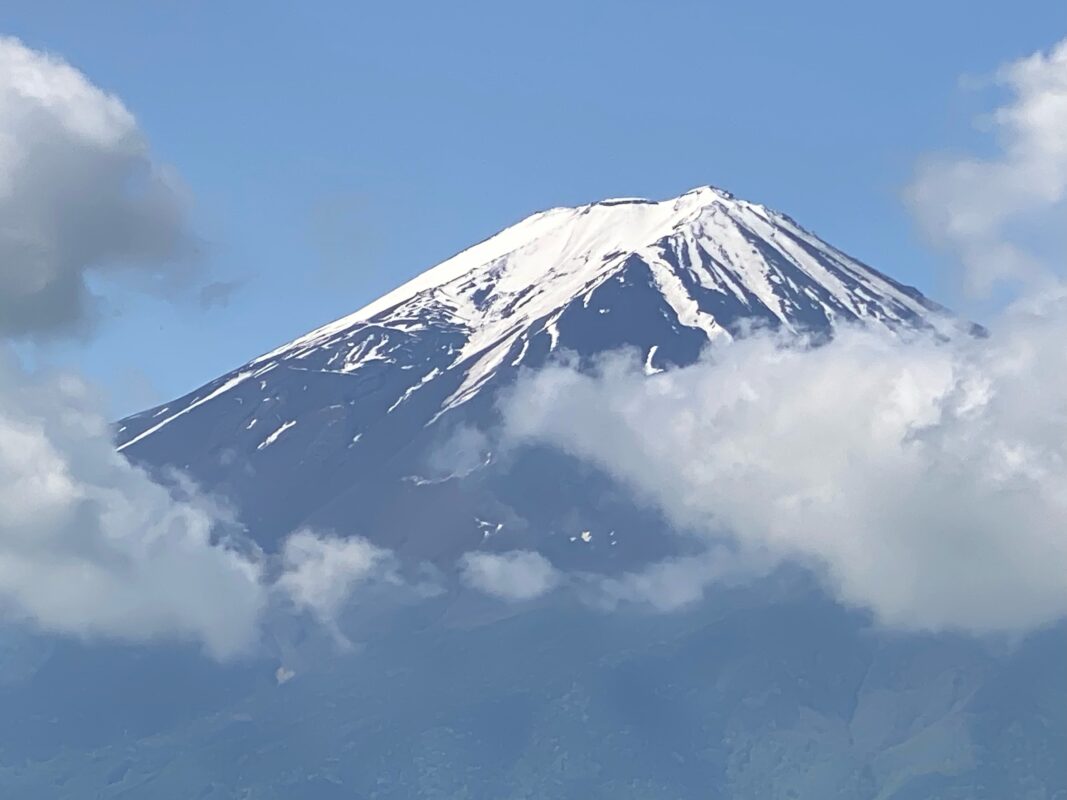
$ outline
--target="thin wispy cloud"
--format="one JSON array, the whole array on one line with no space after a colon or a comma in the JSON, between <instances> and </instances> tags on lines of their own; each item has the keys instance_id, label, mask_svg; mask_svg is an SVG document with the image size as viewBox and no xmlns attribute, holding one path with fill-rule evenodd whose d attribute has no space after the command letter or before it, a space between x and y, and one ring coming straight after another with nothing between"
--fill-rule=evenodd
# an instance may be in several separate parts
<instances>
[{"instance_id":1,"label":"thin wispy cloud","mask_svg":"<svg viewBox=\"0 0 1067 800\"><path fill-rule=\"evenodd\" d=\"M905 196L921 228L933 242L950 250L963 268L967 287L973 292L985 293L1001 282L1025 285L1031 289L1063 278L1063 221L1067 216L1067 39L1049 49L1004 65L994 77L995 83L1008 91L1011 98L982 121L1000 145L993 156L951 155L939 154L925 158ZM1060 231L1048 240L1039 231Z\"/></svg>"},{"instance_id":2,"label":"thin wispy cloud","mask_svg":"<svg viewBox=\"0 0 1067 800\"><path fill-rule=\"evenodd\" d=\"M513 550L500 553L482 552L471 552L464 555L460 562L461 577L465 584L484 593L509 601L526 601L540 597L556 587L560 580L560 574L546 558L538 553L526 550Z\"/></svg>"},{"instance_id":3,"label":"thin wispy cloud","mask_svg":"<svg viewBox=\"0 0 1067 800\"><path fill-rule=\"evenodd\" d=\"M198 290L197 298L202 309L225 308L229 306L235 294L239 292L245 285L245 280L240 279L232 280L218 280L207 283Z\"/></svg>"}]
</instances>

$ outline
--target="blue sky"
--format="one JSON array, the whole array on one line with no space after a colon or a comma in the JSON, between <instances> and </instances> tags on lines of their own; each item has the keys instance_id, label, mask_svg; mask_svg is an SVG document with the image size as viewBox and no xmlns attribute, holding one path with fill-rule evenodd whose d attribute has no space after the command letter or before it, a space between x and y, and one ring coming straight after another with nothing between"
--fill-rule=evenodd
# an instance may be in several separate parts
<instances>
[{"instance_id":1,"label":"blue sky","mask_svg":"<svg viewBox=\"0 0 1067 800\"><path fill-rule=\"evenodd\" d=\"M240 282L227 305L203 309L194 299L124 302L120 291L98 337L82 346L59 346L45 354L50 361L76 363L106 387L116 416L177 395L288 339L356 308L401 281L535 210L620 195L670 196L708 182L781 209L850 253L951 303L956 291L940 277L940 257L923 245L899 197L923 153L987 146L973 120L997 100L993 90L962 86L960 76L982 77L1006 61L1051 45L1063 30L1061 2L1027 2L1025 14L1006 4L956 2L890 4L590 1L525 4L459 2L317 3L311 8L279 3L176 4L48 4L14 1L0 10L0 31L62 56L121 99L137 116L159 159L174 166L193 196L195 228L203 240L202 266L215 278Z\"/></svg>"}]
</instances>

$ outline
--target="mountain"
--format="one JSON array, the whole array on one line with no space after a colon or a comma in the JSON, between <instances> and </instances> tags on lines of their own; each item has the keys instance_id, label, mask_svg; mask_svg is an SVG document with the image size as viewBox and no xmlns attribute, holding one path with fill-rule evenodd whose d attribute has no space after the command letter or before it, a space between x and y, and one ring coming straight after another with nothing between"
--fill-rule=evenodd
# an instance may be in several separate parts
<instances>
[{"instance_id":1,"label":"mountain","mask_svg":"<svg viewBox=\"0 0 1067 800\"><path fill-rule=\"evenodd\" d=\"M382 800L766 798L772 800L1046 800L1066 797L1067 626L1059 625L1013 642L887 632L827 597L817 577L794 565L739 586L712 586L703 600L670 614L629 607L606 612L563 590L515 605L465 589L453 576L458 556L473 549L534 548L562 568L610 574L683 551L688 541L597 470L546 447L495 454L489 441L498 398L520 373L564 354L581 366L605 351L634 348L649 372L694 361L708 341L736 338L755 324L830 337L842 323L859 322L901 332L940 325L945 312L934 302L837 250L782 214L706 186L667 201L619 199L538 213L429 270L368 306L273 350L175 401L121 421L118 448L150 470L177 467L232 504L249 534L268 552L299 526L371 538L411 569L429 562L443 591L414 598L388 583L363 589L330 628L289 613L267 619L262 654L233 664L215 665L190 646L139 647L43 638L8 630L0 638L0 786L20 800L80 800L84 798Z\"/></svg>"},{"instance_id":2,"label":"mountain","mask_svg":"<svg viewBox=\"0 0 1067 800\"><path fill-rule=\"evenodd\" d=\"M861 322L896 329L936 325L943 312L938 305L831 246L783 214L705 186L665 201L624 198L537 213L447 260L354 313L277 348L181 398L121 421L118 448L142 464L176 466L235 503L253 536L268 548L299 525L365 535L411 558L448 561L481 542L486 528L536 526L570 538L576 526L615 524L605 508L586 513L550 485L543 496L532 464L523 508L513 508L505 488L447 479L454 471L476 473L491 453L459 451L462 462L449 471L434 466L434 449L458 450L449 433L468 425L483 427L494 418L493 399L524 368L537 368L564 351L586 358L623 347L638 348L649 372L694 361L708 341L732 339L754 324L827 336L841 323ZM621 527L641 515L617 513ZM612 555L625 560L627 547Z\"/></svg>"}]
</instances>

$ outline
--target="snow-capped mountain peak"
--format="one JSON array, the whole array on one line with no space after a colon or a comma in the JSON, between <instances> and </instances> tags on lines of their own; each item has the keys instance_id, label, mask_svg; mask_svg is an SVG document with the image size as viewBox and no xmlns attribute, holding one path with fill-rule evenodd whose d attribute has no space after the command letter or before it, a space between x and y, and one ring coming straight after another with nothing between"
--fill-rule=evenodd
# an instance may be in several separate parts
<instances>
[{"instance_id":1,"label":"snow-capped mountain peak","mask_svg":"<svg viewBox=\"0 0 1067 800\"><path fill-rule=\"evenodd\" d=\"M448 325L463 331L464 341L430 380L447 370L463 366L467 375L445 403L447 409L465 401L508 359L522 363L523 353L513 351L537 332L548 333L552 350L558 345L557 322L575 302L587 306L598 287L641 264L679 325L699 331L707 340L731 336L741 318L754 317L788 329L831 326L841 319L895 326L911 324L937 312L936 305L828 245L784 215L711 186L701 186L672 199L614 198L577 207L559 207L536 213L430 269L350 315L315 330L256 359L254 365L307 356L313 350L334 345L370 325L410 333L427 324ZM381 341L344 358L346 372L385 355Z\"/></svg>"},{"instance_id":2,"label":"snow-capped mountain peak","mask_svg":"<svg viewBox=\"0 0 1067 800\"><path fill-rule=\"evenodd\" d=\"M610 271L623 257L664 237L690 217L717 202L734 202L729 194L709 186L696 189L671 200L658 202L640 198L613 198L577 207L556 207L532 215L426 271L351 314L315 330L260 357L263 361L305 347L398 307L412 310L404 304L413 303L417 309L436 302L473 326L492 325L516 314L529 319L530 313L564 305L589 282Z\"/></svg>"}]
</instances>

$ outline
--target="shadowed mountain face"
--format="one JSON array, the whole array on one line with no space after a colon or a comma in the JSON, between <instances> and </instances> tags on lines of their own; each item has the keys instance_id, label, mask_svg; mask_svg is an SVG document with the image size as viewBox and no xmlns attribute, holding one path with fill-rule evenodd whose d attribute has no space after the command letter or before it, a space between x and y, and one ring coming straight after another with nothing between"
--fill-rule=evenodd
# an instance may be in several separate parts
<instances>
[{"instance_id":1,"label":"shadowed mountain face","mask_svg":"<svg viewBox=\"0 0 1067 800\"><path fill-rule=\"evenodd\" d=\"M767 798L771 800L987 800L1067 798L1067 631L1062 625L1011 643L889 633L827 599L812 576L793 566L742 586L714 588L701 603L671 614L590 608L565 591L515 606L459 588L451 575L460 554L476 549L534 548L562 568L611 574L681 551L687 542L603 475L551 449L529 448L502 459L475 432L493 427L496 400L523 368L538 368L565 351L584 362L619 347L635 350L649 372L694 361L708 341L727 342L755 324L827 337L841 323L860 322L899 331L940 325L941 307L838 251L781 214L707 187L664 202L624 199L538 213L429 271L370 305L254 360L182 398L124 420L117 431L122 452L150 468L177 467L235 506L250 535L268 552L298 526L370 538L409 565L434 561L449 588L433 598L395 597L388 586L357 598L337 625L358 646L340 650L329 632L289 617L267 623L265 655L228 666L213 665L186 648L152 649L0 638L0 785L19 798L289 799L530 798Z\"/></svg>"}]
</instances>

